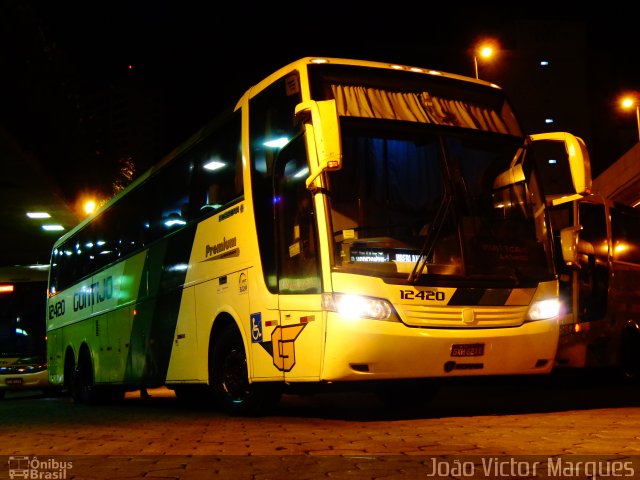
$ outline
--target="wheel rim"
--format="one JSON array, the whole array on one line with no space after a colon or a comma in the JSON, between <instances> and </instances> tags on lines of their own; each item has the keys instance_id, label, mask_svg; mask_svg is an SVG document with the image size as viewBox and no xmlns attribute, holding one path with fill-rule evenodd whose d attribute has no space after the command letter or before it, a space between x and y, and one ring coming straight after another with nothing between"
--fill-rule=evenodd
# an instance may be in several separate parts
<instances>
[{"instance_id":1,"label":"wheel rim","mask_svg":"<svg viewBox=\"0 0 640 480\"><path fill-rule=\"evenodd\" d=\"M224 359L221 370L222 386L227 396L234 402L242 402L248 393L249 384L246 357L242 352L234 348L228 354Z\"/></svg>"}]
</instances>

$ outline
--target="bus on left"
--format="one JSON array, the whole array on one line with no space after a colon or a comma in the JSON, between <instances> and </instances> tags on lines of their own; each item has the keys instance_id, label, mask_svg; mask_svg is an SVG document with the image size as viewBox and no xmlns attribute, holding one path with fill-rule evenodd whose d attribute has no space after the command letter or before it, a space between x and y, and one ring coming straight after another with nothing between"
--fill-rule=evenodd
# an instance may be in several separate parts
<instances>
[{"instance_id":1,"label":"bus on left","mask_svg":"<svg viewBox=\"0 0 640 480\"><path fill-rule=\"evenodd\" d=\"M40 389L50 394L46 358L46 328L45 317L47 293L48 265L32 265L30 266L20 266L0 267L0 398L4 398L7 392L23 390Z\"/></svg>"}]
</instances>

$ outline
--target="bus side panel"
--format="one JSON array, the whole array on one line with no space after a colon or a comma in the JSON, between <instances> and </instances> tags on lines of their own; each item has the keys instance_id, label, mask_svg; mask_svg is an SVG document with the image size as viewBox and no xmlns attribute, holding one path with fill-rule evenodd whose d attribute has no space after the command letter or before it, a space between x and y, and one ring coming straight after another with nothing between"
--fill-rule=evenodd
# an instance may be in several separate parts
<instances>
[{"instance_id":1,"label":"bus side panel","mask_svg":"<svg viewBox=\"0 0 640 480\"><path fill-rule=\"evenodd\" d=\"M317 294L310 295L283 295L279 296L281 311L281 330L271 333L274 338L274 363L285 372L285 380L290 381L319 381L321 373L321 362L325 344L325 324L326 318L321 309L321 295Z\"/></svg>"},{"instance_id":2,"label":"bus side panel","mask_svg":"<svg viewBox=\"0 0 640 480\"><path fill-rule=\"evenodd\" d=\"M615 348L609 348L609 352L608 364L620 365L622 360L619 356L621 352L621 343L623 331L628 322L636 325L640 325L640 264L613 261L611 264L612 273L611 277L610 296L608 299L608 306L610 313L607 318L608 322L614 329L613 336L616 340Z\"/></svg>"},{"instance_id":3,"label":"bus side panel","mask_svg":"<svg viewBox=\"0 0 640 480\"><path fill-rule=\"evenodd\" d=\"M123 307L94 318L97 325L96 332L96 342L91 347L94 353L95 383L121 383L123 379L129 350L129 340L131 328L129 307Z\"/></svg>"},{"instance_id":4,"label":"bus side panel","mask_svg":"<svg viewBox=\"0 0 640 480\"><path fill-rule=\"evenodd\" d=\"M182 296L189 259L189 253L193 244L196 228L192 226L178 231L150 247L144 268L143 281L147 282L149 293L148 298L136 304L132 322L129 351L125 376L125 383L138 384L151 387L163 385L165 383Z\"/></svg>"},{"instance_id":5,"label":"bus side panel","mask_svg":"<svg viewBox=\"0 0 640 480\"><path fill-rule=\"evenodd\" d=\"M283 373L276 365L274 354L274 348L277 356L277 345L273 345L272 336L273 332L278 328L280 322L277 296L267 291L262 280L262 276L258 269L251 269L247 271L248 281L247 294L250 314L243 322L249 354L249 374L251 379L276 380L283 380Z\"/></svg>"},{"instance_id":6,"label":"bus side panel","mask_svg":"<svg viewBox=\"0 0 640 480\"><path fill-rule=\"evenodd\" d=\"M245 329L241 319L249 318L249 303L247 285L247 271L243 270L219 277L195 286L195 315L197 326L197 347L198 355L189 354L181 368L186 373L181 377L172 377L172 380L186 380L195 378L200 383L208 383L209 342L212 326L219 314L230 315L245 335ZM174 359L178 349L174 346L174 354L172 358L172 364L179 361L179 357Z\"/></svg>"},{"instance_id":7,"label":"bus side panel","mask_svg":"<svg viewBox=\"0 0 640 480\"><path fill-rule=\"evenodd\" d=\"M186 280L186 285L192 285L218 278L224 278L224 276L248 267L254 263L258 257L255 229L252 228L251 219L245 206L245 202L241 202L219 213L204 220L198 224L192 248L189 248L190 256Z\"/></svg>"},{"instance_id":8,"label":"bus side panel","mask_svg":"<svg viewBox=\"0 0 640 480\"><path fill-rule=\"evenodd\" d=\"M124 377L130 344L129 343L131 327L131 310L128 306L115 311L109 315L108 322L108 336L110 344L110 353L109 358L110 362L110 370L109 382L121 382Z\"/></svg>"},{"instance_id":9,"label":"bus side panel","mask_svg":"<svg viewBox=\"0 0 640 480\"><path fill-rule=\"evenodd\" d=\"M80 333L83 329L83 322L89 326L91 309L88 303L91 297L83 294L83 292L90 292L92 283L89 278L82 282L63 291L48 299L47 314L47 352L49 376L50 382L55 385L61 385L64 380L64 368L65 354L68 347L72 348L76 361L80 345L83 341L92 343L95 334L88 335Z\"/></svg>"},{"instance_id":10,"label":"bus side panel","mask_svg":"<svg viewBox=\"0 0 640 480\"><path fill-rule=\"evenodd\" d=\"M100 383L121 383L124 378L130 344L131 326L131 306L139 296L146 294L146 287L144 271L146 251L128 259L94 276L92 282L94 292L93 309L93 321L95 325L95 337L89 345L93 355L95 382Z\"/></svg>"},{"instance_id":11,"label":"bus side panel","mask_svg":"<svg viewBox=\"0 0 640 480\"><path fill-rule=\"evenodd\" d=\"M267 291L260 267L257 240L252 211L243 200L206 219L199 224L194 242L187 279L187 285L195 285L195 302L199 357L196 365L191 366L199 371L198 378L208 379L208 364L209 342L212 325L220 314L228 314L233 317L242 333L245 342L250 379L282 379L282 374L273 364L270 347L271 343L265 325L272 328L278 324L277 296Z\"/></svg>"},{"instance_id":12,"label":"bus side panel","mask_svg":"<svg viewBox=\"0 0 640 480\"><path fill-rule=\"evenodd\" d=\"M53 385L62 385L64 380L64 351L62 347L62 335L61 330L57 329L48 332L47 337L47 358L49 382Z\"/></svg>"},{"instance_id":13,"label":"bus side panel","mask_svg":"<svg viewBox=\"0 0 640 480\"><path fill-rule=\"evenodd\" d=\"M206 380L206 376L202 376L201 360L203 355L199 348L198 331L196 324L195 297L196 287L188 287L183 290L178 317L177 323L174 334L173 345L166 378L167 382ZM167 337L171 332L166 332Z\"/></svg>"}]
</instances>

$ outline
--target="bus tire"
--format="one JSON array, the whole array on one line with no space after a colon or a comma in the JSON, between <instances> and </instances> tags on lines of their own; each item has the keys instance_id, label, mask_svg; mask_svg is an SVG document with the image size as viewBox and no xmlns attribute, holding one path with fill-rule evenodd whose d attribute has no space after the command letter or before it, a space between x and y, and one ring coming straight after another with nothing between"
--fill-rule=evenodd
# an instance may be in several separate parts
<instances>
[{"instance_id":1,"label":"bus tire","mask_svg":"<svg viewBox=\"0 0 640 480\"><path fill-rule=\"evenodd\" d=\"M636 383L640 382L640 327L635 323L629 322L622 334L621 351L621 363L623 376L626 381Z\"/></svg>"},{"instance_id":2,"label":"bus tire","mask_svg":"<svg viewBox=\"0 0 640 480\"><path fill-rule=\"evenodd\" d=\"M72 351L68 350L65 356L63 379L63 390L66 395L71 395L73 399L73 386L75 367L75 363L74 356Z\"/></svg>"},{"instance_id":3,"label":"bus tire","mask_svg":"<svg viewBox=\"0 0 640 480\"><path fill-rule=\"evenodd\" d=\"M96 403L96 393L95 389L92 363L89 355L86 350L82 350L79 356L78 363L73 373L72 384L72 397L75 403L92 404Z\"/></svg>"},{"instance_id":4,"label":"bus tire","mask_svg":"<svg viewBox=\"0 0 640 480\"><path fill-rule=\"evenodd\" d=\"M280 400L281 390L277 385L269 383L249 383L248 378L247 358L240 332L232 326L227 326L216 340L210 359L209 370L210 386L218 406L231 415L246 416L254 416L262 414L271 409Z\"/></svg>"}]
</instances>

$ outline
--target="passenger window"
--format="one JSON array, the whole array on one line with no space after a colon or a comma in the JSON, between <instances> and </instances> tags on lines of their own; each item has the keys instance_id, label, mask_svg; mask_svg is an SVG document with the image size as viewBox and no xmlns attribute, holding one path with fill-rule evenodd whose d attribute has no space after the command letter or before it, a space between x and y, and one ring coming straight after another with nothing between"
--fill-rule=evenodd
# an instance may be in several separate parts
<instances>
[{"instance_id":1,"label":"passenger window","mask_svg":"<svg viewBox=\"0 0 640 480\"><path fill-rule=\"evenodd\" d=\"M640 238L640 217L634 212L629 212L619 207L617 207L611 210L612 239L613 245L613 260L640 264L640 245L638 241Z\"/></svg>"}]
</instances>

